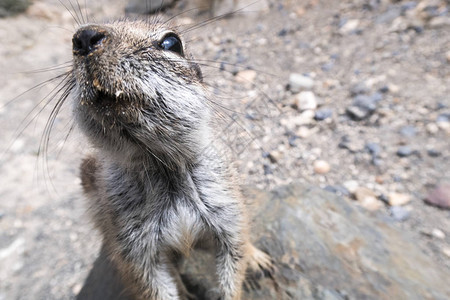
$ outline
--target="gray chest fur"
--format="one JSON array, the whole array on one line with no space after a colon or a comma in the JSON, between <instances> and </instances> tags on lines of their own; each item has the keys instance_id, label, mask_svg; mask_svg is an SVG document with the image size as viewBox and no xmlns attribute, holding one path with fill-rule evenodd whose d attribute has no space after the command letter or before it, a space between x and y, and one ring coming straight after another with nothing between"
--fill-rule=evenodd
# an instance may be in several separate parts
<instances>
[{"instance_id":1,"label":"gray chest fur","mask_svg":"<svg viewBox=\"0 0 450 300\"><path fill-rule=\"evenodd\" d=\"M191 249L196 243L211 239L212 236L230 233L236 230L235 225L227 221L234 219L239 215L239 207L228 190L218 184L221 176L200 165L184 172L168 173L163 174L159 171L144 168L139 171L128 171L115 164L105 163L100 171L99 190L102 192L98 202L91 203L97 224L108 242L119 245L124 256L137 255L136 251L142 252L145 248L150 253L156 254L161 251L165 252L170 251L187 255Z\"/></svg>"}]
</instances>

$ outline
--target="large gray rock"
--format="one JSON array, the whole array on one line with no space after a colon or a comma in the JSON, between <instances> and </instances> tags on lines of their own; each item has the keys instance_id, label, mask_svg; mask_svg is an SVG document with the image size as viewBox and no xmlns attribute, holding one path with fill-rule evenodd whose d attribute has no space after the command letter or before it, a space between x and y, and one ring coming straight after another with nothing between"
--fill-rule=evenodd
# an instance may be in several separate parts
<instances>
[{"instance_id":1,"label":"large gray rock","mask_svg":"<svg viewBox=\"0 0 450 300\"><path fill-rule=\"evenodd\" d=\"M245 189L245 195L254 204L251 210L255 215L252 233L256 244L274 258L278 269L272 278L262 278L253 288L246 289L243 299L450 299L449 273L430 260L416 245L411 236L395 227L390 221L369 216L344 199L319 189L297 185L290 185L271 192L267 192L251 189ZM132 299L122 292L125 290L112 266L102 252L77 299ZM207 292L214 284L212 257L198 251L187 261L183 269L183 277L189 289L197 294L200 299L208 299Z\"/></svg>"}]
</instances>

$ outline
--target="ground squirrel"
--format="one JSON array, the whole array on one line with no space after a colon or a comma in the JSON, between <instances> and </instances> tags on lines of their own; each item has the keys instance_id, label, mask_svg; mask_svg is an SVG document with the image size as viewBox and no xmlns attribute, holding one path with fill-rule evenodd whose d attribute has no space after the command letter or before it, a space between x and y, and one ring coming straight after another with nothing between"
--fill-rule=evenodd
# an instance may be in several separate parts
<instances>
[{"instance_id":1,"label":"ground squirrel","mask_svg":"<svg viewBox=\"0 0 450 300\"><path fill-rule=\"evenodd\" d=\"M247 269L259 272L271 270L273 266L268 255L255 248L249 241L249 222L242 196L233 180L233 172L216 147L211 147L214 135L210 122L209 93L203 82L201 70L188 53L178 32L166 24L152 21L119 21L107 24L89 24L80 27L73 37L73 79L74 110L76 122L96 149L96 153L86 158L81 165L81 177L84 191L88 198L93 219L103 238L110 257L117 266L123 278L128 281L138 299L187 299L191 297L182 283L177 267L181 258L197 247L213 250L216 258L219 297L224 300L241 298L242 283Z\"/></svg>"}]
</instances>

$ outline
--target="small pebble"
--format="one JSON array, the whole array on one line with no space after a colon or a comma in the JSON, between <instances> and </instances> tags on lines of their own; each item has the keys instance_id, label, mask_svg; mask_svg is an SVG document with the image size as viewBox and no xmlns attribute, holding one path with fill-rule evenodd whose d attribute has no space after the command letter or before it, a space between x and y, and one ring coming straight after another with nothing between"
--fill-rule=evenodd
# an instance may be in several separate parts
<instances>
[{"instance_id":1,"label":"small pebble","mask_svg":"<svg viewBox=\"0 0 450 300\"><path fill-rule=\"evenodd\" d=\"M389 205L394 206L399 206L404 205L410 202L411 200L411 199L410 195L401 193L390 193L388 196L388 201Z\"/></svg>"},{"instance_id":2,"label":"small pebble","mask_svg":"<svg viewBox=\"0 0 450 300\"><path fill-rule=\"evenodd\" d=\"M361 206L371 211L374 211L379 209L383 206L382 202L378 200L375 194L372 190L365 187L359 187L355 190L354 195L355 198Z\"/></svg>"},{"instance_id":3,"label":"small pebble","mask_svg":"<svg viewBox=\"0 0 450 300\"><path fill-rule=\"evenodd\" d=\"M359 151L363 150L364 146L361 140L350 139L348 136L344 135L345 136L342 136L340 141L338 145L339 148L346 149L353 153L359 152Z\"/></svg>"},{"instance_id":4,"label":"small pebble","mask_svg":"<svg viewBox=\"0 0 450 300\"><path fill-rule=\"evenodd\" d=\"M380 175L376 176L375 179L376 183L381 184L383 184L385 180L384 176Z\"/></svg>"},{"instance_id":5,"label":"small pebble","mask_svg":"<svg viewBox=\"0 0 450 300\"><path fill-rule=\"evenodd\" d=\"M428 133L432 134L436 134L439 130L439 128L437 124L435 123L429 123L426 125L426 129Z\"/></svg>"},{"instance_id":6,"label":"small pebble","mask_svg":"<svg viewBox=\"0 0 450 300\"><path fill-rule=\"evenodd\" d=\"M352 96L360 95L361 94L365 94L369 92L369 89L366 83L365 82L361 82L352 86L350 90Z\"/></svg>"},{"instance_id":7,"label":"small pebble","mask_svg":"<svg viewBox=\"0 0 450 300\"><path fill-rule=\"evenodd\" d=\"M350 194L350 193L345 187L338 185L336 185L332 186L328 185L323 189L325 190L338 195L341 196L349 196Z\"/></svg>"},{"instance_id":8,"label":"small pebble","mask_svg":"<svg viewBox=\"0 0 450 300\"><path fill-rule=\"evenodd\" d=\"M450 114L448 113L446 114L442 114L438 116L436 120L436 124L440 129L445 131L450 132Z\"/></svg>"},{"instance_id":9,"label":"small pebble","mask_svg":"<svg viewBox=\"0 0 450 300\"><path fill-rule=\"evenodd\" d=\"M334 63L332 62L328 62L326 63L321 66L321 70L325 71L323 72L328 72L332 70L334 66Z\"/></svg>"},{"instance_id":10,"label":"small pebble","mask_svg":"<svg viewBox=\"0 0 450 300\"><path fill-rule=\"evenodd\" d=\"M305 125L313 123L315 114L313 110L305 110L293 119L294 124L298 126Z\"/></svg>"},{"instance_id":11,"label":"small pebble","mask_svg":"<svg viewBox=\"0 0 450 300\"><path fill-rule=\"evenodd\" d=\"M301 92L295 96L294 100L294 104L297 108L298 109L302 111L305 110L313 110L317 108L317 103L316 98L313 92L309 91L303 91Z\"/></svg>"},{"instance_id":12,"label":"small pebble","mask_svg":"<svg viewBox=\"0 0 450 300\"><path fill-rule=\"evenodd\" d=\"M382 202L378 200L374 192L370 189L363 187L359 187L355 190L354 194L355 198L361 206L371 211L374 211L379 209L383 206Z\"/></svg>"},{"instance_id":13,"label":"small pebble","mask_svg":"<svg viewBox=\"0 0 450 300\"><path fill-rule=\"evenodd\" d=\"M351 33L356 31L359 25L360 21L357 19L351 19L342 24L341 29L340 27L339 32L342 34L346 34Z\"/></svg>"},{"instance_id":14,"label":"small pebble","mask_svg":"<svg viewBox=\"0 0 450 300\"><path fill-rule=\"evenodd\" d=\"M379 197L379 201L380 200L386 204L389 204L389 199L387 195L386 197L386 195L382 193Z\"/></svg>"},{"instance_id":15,"label":"small pebble","mask_svg":"<svg viewBox=\"0 0 450 300\"><path fill-rule=\"evenodd\" d=\"M441 114L436 118L436 122L438 123L443 122L447 123L450 122L450 113L443 113L445 114Z\"/></svg>"},{"instance_id":16,"label":"small pebble","mask_svg":"<svg viewBox=\"0 0 450 300\"><path fill-rule=\"evenodd\" d=\"M317 110L315 113L314 119L317 121L321 121L331 117L333 113L331 109L327 108L324 108Z\"/></svg>"},{"instance_id":17,"label":"small pebble","mask_svg":"<svg viewBox=\"0 0 450 300\"><path fill-rule=\"evenodd\" d=\"M447 256L449 259L450 257L450 247L444 247L442 250L443 254Z\"/></svg>"},{"instance_id":18,"label":"small pebble","mask_svg":"<svg viewBox=\"0 0 450 300\"><path fill-rule=\"evenodd\" d=\"M78 295L81 290L83 286L81 283L79 283L75 284L72 288L72 292L74 295Z\"/></svg>"},{"instance_id":19,"label":"small pebble","mask_svg":"<svg viewBox=\"0 0 450 300\"><path fill-rule=\"evenodd\" d=\"M370 112L366 110L356 106L349 106L348 108L347 106L346 112L353 120L358 121L362 120L369 116L370 114Z\"/></svg>"},{"instance_id":20,"label":"small pebble","mask_svg":"<svg viewBox=\"0 0 450 300\"><path fill-rule=\"evenodd\" d=\"M257 72L253 70L244 70L240 71L235 75L236 79L237 82L241 83L245 83L252 84L254 81L257 75Z\"/></svg>"},{"instance_id":21,"label":"small pebble","mask_svg":"<svg viewBox=\"0 0 450 300\"><path fill-rule=\"evenodd\" d=\"M273 173L273 172L270 166L266 164L263 165L264 175L268 175Z\"/></svg>"},{"instance_id":22,"label":"small pebble","mask_svg":"<svg viewBox=\"0 0 450 300\"><path fill-rule=\"evenodd\" d=\"M365 146L369 153L375 156L378 156L380 154L381 150L381 146L377 143L368 142Z\"/></svg>"},{"instance_id":23,"label":"small pebble","mask_svg":"<svg viewBox=\"0 0 450 300\"><path fill-rule=\"evenodd\" d=\"M376 93L370 96L364 95L359 95L355 97L351 106L347 107L346 112L353 120L358 121L365 119L371 115L375 111L377 107L377 103L382 99L382 95L380 93Z\"/></svg>"},{"instance_id":24,"label":"small pebble","mask_svg":"<svg viewBox=\"0 0 450 300\"><path fill-rule=\"evenodd\" d=\"M389 87L388 86L384 86L380 88L379 91L381 93L388 93L389 91Z\"/></svg>"},{"instance_id":25,"label":"small pebble","mask_svg":"<svg viewBox=\"0 0 450 300\"><path fill-rule=\"evenodd\" d=\"M298 137L295 135L289 135L288 138L288 142L291 147L295 147L297 146L296 141Z\"/></svg>"},{"instance_id":26,"label":"small pebble","mask_svg":"<svg viewBox=\"0 0 450 300\"><path fill-rule=\"evenodd\" d=\"M390 93L394 94L398 94L400 90L400 87L396 85L391 83L392 84L388 84L388 88Z\"/></svg>"},{"instance_id":27,"label":"small pebble","mask_svg":"<svg viewBox=\"0 0 450 300\"><path fill-rule=\"evenodd\" d=\"M400 133L402 135L406 137L413 137L415 136L417 131L415 127L413 126L408 125L401 128Z\"/></svg>"},{"instance_id":28,"label":"small pebble","mask_svg":"<svg viewBox=\"0 0 450 300\"><path fill-rule=\"evenodd\" d=\"M430 157L439 157L441 154L442 153L435 149L429 149L428 148L427 153Z\"/></svg>"},{"instance_id":29,"label":"small pebble","mask_svg":"<svg viewBox=\"0 0 450 300\"><path fill-rule=\"evenodd\" d=\"M277 163L282 157L283 156L281 152L276 150L272 151L268 154L268 157L272 164L273 163Z\"/></svg>"},{"instance_id":30,"label":"small pebble","mask_svg":"<svg viewBox=\"0 0 450 300\"><path fill-rule=\"evenodd\" d=\"M432 228L431 235L434 237L440 239L445 239L446 235L445 234L442 230L435 228L433 230Z\"/></svg>"},{"instance_id":31,"label":"small pebble","mask_svg":"<svg viewBox=\"0 0 450 300\"><path fill-rule=\"evenodd\" d=\"M323 160L318 160L314 162L314 172L318 174L325 174L329 172L331 168L328 162L327 162Z\"/></svg>"},{"instance_id":32,"label":"small pebble","mask_svg":"<svg viewBox=\"0 0 450 300\"><path fill-rule=\"evenodd\" d=\"M425 200L426 203L442 208L450 209L450 183L442 183L444 184L440 184L433 189L428 195Z\"/></svg>"},{"instance_id":33,"label":"small pebble","mask_svg":"<svg viewBox=\"0 0 450 300\"><path fill-rule=\"evenodd\" d=\"M406 157L410 156L413 152L413 150L408 146L402 146L398 148L397 152L396 152L399 157Z\"/></svg>"},{"instance_id":34,"label":"small pebble","mask_svg":"<svg viewBox=\"0 0 450 300\"><path fill-rule=\"evenodd\" d=\"M354 194L357 189L358 189L359 185L360 184L356 181L354 180L350 180L345 182L344 181L343 185L350 193Z\"/></svg>"},{"instance_id":35,"label":"small pebble","mask_svg":"<svg viewBox=\"0 0 450 300\"><path fill-rule=\"evenodd\" d=\"M313 88L314 84L314 80L311 78L307 76L301 75L303 74L291 73L289 79L289 85L290 89L292 92L297 93L301 91L302 90L309 90Z\"/></svg>"},{"instance_id":36,"label":"small pebble","mask_svg":"<svg viewBox=\"0 0 450 300\"><path fill-rule=\"evenodd\" d=\"M288 30L286 28L282 28L278 33L278 36L282 37L287 35L288 34Z\"/></svg>"},{"instance_id":37,"label":"small pebble","mask_svg":"<svg viewBox=\"0 0 450 300\"><path fill-rule=\"evenodd\" d=\"M313 134L315 132L312 130L305 126L300 126L302 127L299 127L296 133L298 137L303 138L303 139L307 138Z\"/></svg>"},{"instance_id":38,"label":"small pebble","mask_svg":"<svg viewBox=\"0 0 450 300\"><path fill-rule=\"evenodd\" d=\"M405 208L401 206L393 206L389 208L389 211L392 217L396 220L401 222L407 220L410 216L410 211Z\"/></svg>"},{"instance_id":39,"label":"small pebble","mask_svg":"<svg viewBox=\"0 0 450 300\"><path fill-rule=\"evenodd\" d=\"M432 18L429 22L428 25L430 28L449 27L450 25L450 19L446 16L440 16Z\"/></svg>"}]
</instances>

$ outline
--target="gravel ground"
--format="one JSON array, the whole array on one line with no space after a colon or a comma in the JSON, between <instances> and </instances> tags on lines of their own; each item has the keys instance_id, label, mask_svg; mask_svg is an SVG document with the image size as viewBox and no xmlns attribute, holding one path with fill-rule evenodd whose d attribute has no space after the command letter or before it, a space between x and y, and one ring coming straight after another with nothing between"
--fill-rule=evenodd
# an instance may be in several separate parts
<instances>
[{"instance_id":1,"label":"gravel ground","mask_svg":"<svg viewBox=\"0 0 450 300\"><path fill-rule=\"evenodd\" d=\"M450 182L450 22L448 1L290 1L267 1L269 9L261 12L244 12L188 30L206 16L190 12L177 16L192 52L202 66L206 81L216 95L214 103L220 136L228 141L246 183L265 189L295 181L308 182L344 196L367 209L367 215L375 214L397 219L400 227L415 234L418 245L444 268L450 269L450 211L425 204L424 200L435 187ZM52 132L47 154L40 153L41 138L51 109L55 102L51 95L58 83L45 81L66 71L71 58L71 37L76 27L72 9L55 0L36 0L26 13L0 20L0 71L0 143L2 183L0 189L0 299L71 299L79 290L100 246L100 241L87 218L77 176L79 160L90 149L76 129L66 136L74 124L70 116L70 100L65 104ZM123 16L124 5L119 1L100 0L80 7L95 21ZM180 3L166 13L165 18L185 10Z\"/></svg>"}]
</instances>

